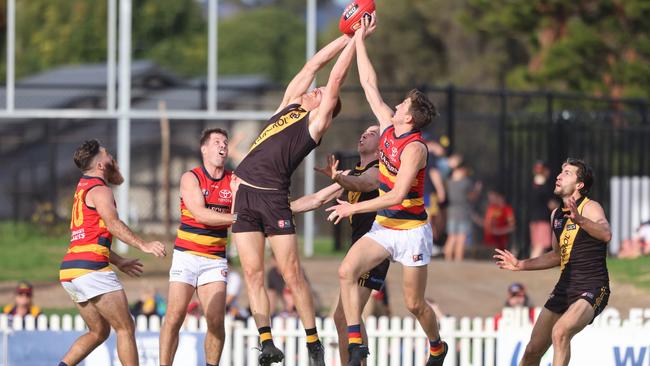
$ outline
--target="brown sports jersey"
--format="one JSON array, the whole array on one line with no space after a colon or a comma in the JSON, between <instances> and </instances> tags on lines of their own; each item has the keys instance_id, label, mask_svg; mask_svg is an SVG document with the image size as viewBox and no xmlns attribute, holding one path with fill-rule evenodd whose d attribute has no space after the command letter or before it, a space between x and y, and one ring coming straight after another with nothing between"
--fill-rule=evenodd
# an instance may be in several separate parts
<instances>
[{"instance_id":1,"label":"brown sports jersey","mask_svg":"<svg viewBox=\"0 0 650 366\"><path fill-rule=\"evenodd\" d=\"M603 286L608 286L609 282L608 272L606 264L607 248L607 243L593 237L578 225L564 215L569 211L563 207L555 211L552 221L554 233L560 246L561 264L561 275L555 290L562 290L571 292L584 291L589 288L597 288ZM580 215L589 198L582 197L576 202Z\"/></svg>"},{"instance_id":2,"label":"brown sports jersey","mask_svg":"<svg viewBox=\"0 0 650 366\"><path fill-rule=\"evenodd\" d=\"M235 171L235 175L254 186L288 191L292 174L304 159L320 142L315 142L309 133L309 111L304 110L299 104L290 104L279 112L269 119L269 123L255 140L247 155Z\"/></svg>"},{"instance_id":3,"label":"brown sports jersey","mask_svg":"<svg viewBox=\"0 0 650 366\"><path fill-rule=\"evenodd\" d=\"M370 230L374 221L376 215L376 211L374 212L360 213L350 216L350 221L352 229L352 244L358 240ZM379 189L368 192L357 192L349 191L347 195L349 203L355 203L369 200L379 196ZM354 176L359 176L371 168L378 168L379 164L378 159L365 166L360 166L359 162L355 167L355 169L350 172L349 175Z\"/></svg>"}]
</instances>

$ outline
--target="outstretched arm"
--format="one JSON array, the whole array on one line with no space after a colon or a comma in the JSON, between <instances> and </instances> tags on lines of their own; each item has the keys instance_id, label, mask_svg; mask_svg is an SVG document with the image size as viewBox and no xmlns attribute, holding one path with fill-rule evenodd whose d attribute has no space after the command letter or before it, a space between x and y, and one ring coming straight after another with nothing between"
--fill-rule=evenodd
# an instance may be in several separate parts
<instances>
[{"instance_id":1,"label":"outstretched arm","mask_svg":"<svg viewBox=\"0 0 650 366\"><path fill-rule=\"evenodd\" d=\"M166 256L165 246L159 241L146 242L130 230L126 224L120 220L114 202L114 198L111 189L106 186L98 186L90 191L86 196L86 204L94 206L110 233L125 243L141 250L146 253L152 254L158 257Z\"/></svg>"},{"instance_id":2,"label":"outstretched arm","mask_svg":"<svg viewBox=\"0 0 650 366\"><path fill-rule=\"evenodd\" d=\"M404 149L401 156L402 164L396 177L395 183L392 190L374 199L353 204L341 201L339 205L328 208L327 210L332 212L328 219L337 223L343 218L357 213L370 212L385 208L401 203L408 193L418 173L418 171L426 166L426 149L424 145L419 143L409 143Z\"/></svg>"},{"instance_id":3,"label":"outstretched arm","mask_svg":"<svg viewBox=\"0 0 650 366\"><path fill-rule=\"evenodd\" d=\"M287 86L282 102L276 112L284 108L292 101L304 94L315 79L316 73L320 70L340 52L351 40L350 36L342 35L328 44L315 54L303 67Z\"/></svg>"},{"instance_id":4,"label":"outstretched arm","mask_svg":"<svg viewBox=\"0 0 650 366\"><path fill-rule=\"evenodd\" d=\"M379 92L376 73L368 55L363 38L356 38L355 41L357 52L357 62L360 82L365 94L367 100L380 125L380 133L392 125L392 119L394 112L383 100ZM365 19L362 23L362 30L366 27L376 26L376 16L373 15L370 25Z\"/></svg>"},{"instance_id":5,"label":"outstretched arm","mask_svg":"<svg viewBox=\"0 0 650 366\"><path fill-rule=\"evenodd\" d=\"M560 265L561 259L559 245L555 233L552 233L552 244L553 250L538 257L522 260L518 260L510 251L506 250L495 249L496 254L492 257L496 259L496 264L502 269L506 269L514 271L531 270L539 270L552 268ZM552 219L554 215L555 211L551 215L551 225L553 224Z\"/></svg>"},{"instance_id":6,"label":"outstretched arm","mask_svg":"<svg viewBox=\"0 0 650 366\"><path fill-rule=\"evenodd\" d=\"M335 64L329 76L328 82L324 89L320 104L317 110L317 116L310 116L309 131L311 136L315 141L319 141L331 123L333 111L338 101L340 89L344 81L356 51L353 42L350 42L344 49ZM358 30L354 37L357 38L362 36Z\"/></svg>"},{"instance_id":7,"label":"outstretched arm","mask_svg":"<svg viewBox=\"0 0 650 366\"><path fill-rule=\"evenodd\" d=\"M345 189L349 191L358 192L369 192L378 189L379 184L378 176L379 172L378 168L374 167L367 170L362 174L358 176L346 175L341 172L338 172L334 175L333 180Z\"/></svg>"},{"instance_id":8,"label":"outstretched arm","mask_svg":"<svg viewBox=\"0 0 650 366\"><path fill-rule=\"evenodd\" d=\"M338 184L334 183L329 186L322 189L315 193L301 197L291 202L290 206L293 213L301 213L317 209L326 203L341 195L343 188Z\"/></svg>"}]
</instances>

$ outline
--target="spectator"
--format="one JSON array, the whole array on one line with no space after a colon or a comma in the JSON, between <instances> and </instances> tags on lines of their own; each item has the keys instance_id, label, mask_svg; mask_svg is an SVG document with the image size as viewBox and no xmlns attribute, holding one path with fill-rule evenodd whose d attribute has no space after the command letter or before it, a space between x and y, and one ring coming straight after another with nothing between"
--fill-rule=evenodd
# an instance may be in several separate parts
<instances>
[{"instance_id":1,"label":"spectator","mask_svg":"<svg viewBox=\"0 0 650 366\"><path fill-rule=\"evenodd\" d=\"M550 175L550 170L543 161L538 161L534 164L533 171L533 183L531 191L529 195L528 210L528 216L531 246L531 258L538 257L551 247L551 237L550 214L559 204L553 193L553 182L549 179Z\"/></svg>"},{"instance_id":2,"label":"spectator","mask_svg":"<svg viewBox=\"0 0 650 366\"><path fill-rule=\"evenodd\" d=\"M444 225L444 220L441 209L441 204L446 201L446 193L442 176L438 168L438 159L443 158L445 153L444 148L437 142L428 137L424 137L427 141L428 154L427 159L427 173L425 174L424 193L424 203L432 230L434 243L438 243L443 239ZM434 252L439 249L437 245L434 248Z\"/></svg>"},{"instance_id":3,"label":"spectator","mask_svg":"<svg viewBox=\"0 0 650 366\"><path fill-rule=\"evenodd\" d=\"M445 260L451 260L462 261L464 257L465 245L468 238L471 235L472 225L471 217L472 213L472 203L481 191L481 183L477 182L473 185L468 176L468 168L460 161L458 166L454 168L450 178L447 183L447 196L448 200L447 217L447 239L444 249Z\"/></svg>"},{"instance_id":4,"label":"spectator","mask_svg":"<svg viewBox=\"0 0 650 366\"><path fill-rule=\"evenodd\" d=\"M627 258L632 259L644 255L650 255L650 220L641 223L632 237L623 241L621 248L618 254L618 258Z\"/></svg>"},{"instance_id":5,"label":"spectator","mask_svg":"<svg viewBox=\"0 0 650 366\"><path fill-rule=\"evenodd\" d=\"M510 235L515 229L515 219L512 207L506 203L505 198L502 193L492 188L488 193L488 204L483 222L484 236L484 241L485 245L503 250L507 249Z\"/></svg>"},{"instance_id":6,"label":"spectator","mask_svg":"<svg viewBox=\"0 0 650 366\"><path fill-rule=\"evenodd\" d=\"M528 308L528 317L531 323L534 323L535 317L535 311L534 307L531 302L526 291L525 287L520 283L515 282L509 285L508 290L508 294L503 307L510 308L521 308L523 307ZM494 317L495 325L496 330L502 317L502 312L501 312Z\"/></svg>"},{"instance_id":7,"label":"spectator","mask_svg":"<svg viewBox=\"0 0 650 366\"><path fill-rule=\"evenodd\" d=\"M139 315L144 315L148 317L155 315L161 317L165 315L166 309L166 303L162 296L157 292L154 288L150 287L143 292L139 300L131 306L131 313L135 318Z\"/></svg>"},{"instance_id":8,"label":"spectator","mask_svg":"<svg viewBox=\"0 0 650 366\"><path fill-rule=\"evenodd\" d=\"M15 292L15 298L14 303L5 305L2 312L11 316L23 316L29 315L36 317L42 314L40 307L33 304L33 286L28 282L22 281L18 283Z\"/></svg>"}]
</instances>

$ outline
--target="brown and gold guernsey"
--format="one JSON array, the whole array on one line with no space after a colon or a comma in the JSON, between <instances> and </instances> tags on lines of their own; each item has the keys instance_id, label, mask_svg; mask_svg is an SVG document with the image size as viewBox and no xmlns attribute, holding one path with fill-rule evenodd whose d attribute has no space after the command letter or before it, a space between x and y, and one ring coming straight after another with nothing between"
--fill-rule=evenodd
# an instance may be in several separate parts
<instances>
[{"instance_id":1,"label":"brown and gold guernsey","mask_svg":"<svg viewBox=\"0 0 650 366\"><path fill-rule=\"evenodd\" d=\"M561 266L561 275L553 293L574 293L586 291L593 288L609 287L609 278L606 264L607 248L607 243L593 237L565 215L569 210L562 207L555 211L552 221L554 233L560 246ZM582 197L576 203L580 215L589 200L587 197Z\"/></svg>"},{"instance_id":2,"label":"brown and gold guernsey","mask_svg":"<svg viewBox=\"0 0 650 366\"><path fill-rule=\"evenodd\" d=\"M269 119L269 123L255 140L247 155L235 171L235 175L254 186L287 191L289 190L291 176L303 160L320 142L314 141L309 132L309 111L304 110L299 104L290 104Z\"/></svg>"},{"instance_id":3,"label":"brown and gold guernsey","mask_svg":"<svg viewBox=\"0 0 650 366\"><path fill-rule=\"evenodd\" d=\"M352 229L352 244L358 240L370 230L375 219L376 211L375 212L361 213L355 214L350 217L350 221ZM379 189L368 192L357 192L349 191L347 194L349 203L354 203L366 201L375 198L379 196ZM354 169L348 175L355 176L359 176L371 168L379 168L379 161L375 160L365 166L361 166L359 162Z\"/></svg>"}]
</instances>

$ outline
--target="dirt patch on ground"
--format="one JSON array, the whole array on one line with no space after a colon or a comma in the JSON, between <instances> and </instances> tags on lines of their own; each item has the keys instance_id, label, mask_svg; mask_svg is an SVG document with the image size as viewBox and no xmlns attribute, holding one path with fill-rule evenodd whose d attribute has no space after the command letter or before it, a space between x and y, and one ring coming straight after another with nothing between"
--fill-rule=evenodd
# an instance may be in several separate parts
<instances>
[{"instance_id":1,"label":"dirt patch on ground","mask_svg":"<svg viewBox=\"0 0 650 366\"><path fill-rule=\"evenodd\" d=\"M510 272L498 269L491 261L467 261L460 263L449 263L435 259L429 266L429 277L426 294L437 301L445 313L455 316L492 316L499 312L505 300L508 285L513 282L520 282L526 286L533 304L542 307L559 276L559 269L543 271L525 272ZM310 281L320 297L324 307L331 308L336 300L338 289L337 271L339 259L332 258L304 259L304 266ZM146 277L135 279L120 275L130 301L134 301L147 289L152 287L166 296L168 280L167 269L170 263L170 257L149 268ZM625 316L630 308L639 307L650 307L650 293L638 289L630 285L613 282L611 286L612 294L608 305L616 308ZM72 304L68 296L58 283L35 283L35 301L40 307L55 308L70 308ZM401 291L402 272L399 264L393 264L389 270L388 281L390 304L394 315L407 315ZM0 304L12 302L15 282L2 282L0 286ZM240 303L247 304L245 292Z\"/></svg>"}]
</instances>

